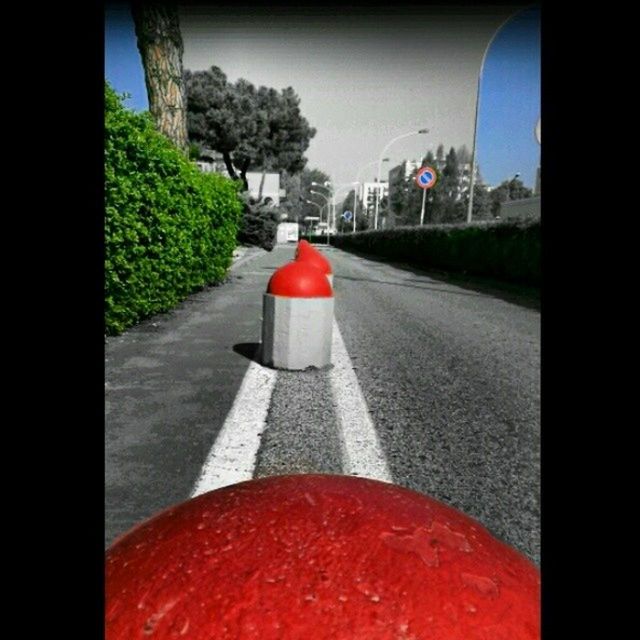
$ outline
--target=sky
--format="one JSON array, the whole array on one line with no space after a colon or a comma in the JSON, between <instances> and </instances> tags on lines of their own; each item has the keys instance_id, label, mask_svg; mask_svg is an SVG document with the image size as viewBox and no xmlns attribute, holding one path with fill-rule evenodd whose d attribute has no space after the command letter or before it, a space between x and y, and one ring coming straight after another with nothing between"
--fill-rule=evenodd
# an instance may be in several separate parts
<instances>
[{"instance_id":1,"label":"sky","mask_svg":"<svg viewBox=\"0 0 640 640\"><path fill-rule=\"evenodd\" d=\"M279 90L291 85L299 96L302 114L317 131L307 151L307 167L322 169L336 185L374 179L382 150L394 138L426 127L428 134L407 136L389 146L387 171L405 159L419 159L442 143L446 150L465 144L472 149L478 77L485 49L495 34L484 65L481 82L477 150L482 179L492 186L519 173L526 186L533 187L541 150L533 134L540 112L540 9L525 4L505 6L447 4L443 6L394 4L392 9L362 14L360 9L342 7L338 14L325 4L318 9L270 4L269 13L248 3L231 5L221 1L214 7L200 5L180 6L180 26L184 44L183 67L195 71L218 65L232 82L243 77L257 86L266 85ZM117 91L132 94L126 105L137 110L148 108L143 71L127 4L109 4L105 14L105 76Z\"/></svg>"}]
</instances>

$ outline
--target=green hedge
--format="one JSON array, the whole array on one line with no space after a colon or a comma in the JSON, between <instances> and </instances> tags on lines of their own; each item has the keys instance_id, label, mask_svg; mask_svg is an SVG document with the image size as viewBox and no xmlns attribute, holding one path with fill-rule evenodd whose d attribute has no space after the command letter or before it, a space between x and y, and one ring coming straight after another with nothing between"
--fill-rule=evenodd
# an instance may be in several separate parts
<instances>
[{"instance_id":1,"label":"green hedge","mask_svg":"<svg viewBox=\"0 0 640 640\"><path fill-rule=\"evenodd\" d=\"M231 264L242 208L238 193L240 184L215 174L204 174L181 154L167 138L157 132L148 113L137 114L124 108L120 97L106 84L105 98L105 326L108 334L116 334L154 313L169 310L191 293L206 285L221 282Z\"/></svg>"},{"instance_id":2,"label":"green hedge","mask_svg":"<svg viewBox=\"0 0 640 640\"><path fill-rule=\"evenodd\" d=\"M493 278L525 285L539 286L541 277L540 230L540 219L511 221L432 225L420 227L401 227L388 230L366 231L350 234L342 234L331 238L331 244L339 248L371 254L414 265L426 269L433 268Z\"/></svg>"}]
</instances>

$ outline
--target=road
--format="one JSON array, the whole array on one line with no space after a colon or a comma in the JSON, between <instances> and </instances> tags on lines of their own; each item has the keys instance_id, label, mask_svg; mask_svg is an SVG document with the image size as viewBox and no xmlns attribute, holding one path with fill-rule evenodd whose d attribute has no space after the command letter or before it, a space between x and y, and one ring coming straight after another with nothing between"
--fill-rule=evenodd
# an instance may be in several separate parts
<instances>
[{"instance_id":1,"label":"road","mask_svg":"<svg viewBox=\"0 0 640 640\"><path fill-rule=\"evenodd\" d=\"M256 477L286 473L355 473L383 479L430 495L475 517L489 530L539 564L540 542L539 528L540 312L482 291L458 287L419 271L355 256L333 248L325 249L335 271L334 368L297 372L267 370L258 364L263 291L273 270L293 258L294 247L290 244L235 264L227 283L195 294L174 311L155 317L106 343L106 544L152 514L203 490L202 480L232 449L246 458L245 475ZM370 429L370 434L358 431L349 454L349 428ZM238 430L243 422L258 424L250 437Z\"/></svg>"}]
</instances>

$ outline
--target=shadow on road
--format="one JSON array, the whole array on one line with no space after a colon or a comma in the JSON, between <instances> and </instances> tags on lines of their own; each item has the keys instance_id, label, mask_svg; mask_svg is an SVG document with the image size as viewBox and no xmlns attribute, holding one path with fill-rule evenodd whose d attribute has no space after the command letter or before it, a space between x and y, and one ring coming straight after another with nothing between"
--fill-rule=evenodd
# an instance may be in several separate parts
<instances>
[{"instance_id":1,"label":"shadow on road","mask_svg":"<svg viewBox=\"0 0 640 640\"><path fill-rule=\"evenodd\" d=\"M261 365L261 343L239 343L234 345L233 346L233 351L244 357L257 363Z\"/></svg>"},{"instance_id":2,"label":"shadow on road","mask_svg":"<svg viewBox=\"0 0 640 640\"><path fill-rule=\"evenodd\" d=\"M357 278L335 274L335 278L341 280L348 280L358 282L369 282L379 284L384 284L388 285L406 287L423 290L428 290L438 292L452 293L458 295L478 297L487 297L487 294L477 293L470 293L459 291L453 291L449 289L439 288L431 286L418 286L418 284L425 281L416 280L398 281L388 281L365 278Z\"/></svg>"},{"instance_id":3,"label":"shadow on road","mask_svg":"<svg viewBox=\"0 0 640 640\"><path fill-rule=\"evenodd\" d=\"M370 281L399 286L408 286L420 289L430 289L434 291L464 295L484 297L488 296L495 297L514 304L539 311L541 307L540 296L540 289L536 287L514 284L489 278L460 273L422 269L406 263L402 263L360 252L349 251L350 254L375 262L385 264L428 280L411 279L404 282L387 282L374 280ZM411 283L427 282L432 285L442 284L454 286L471 292L466 294L461 292L443 288L421 287ZM345 276L341 276L336 273L335 278L369 281L367 279L352 278Z\"/></svg>"}]
</instances>

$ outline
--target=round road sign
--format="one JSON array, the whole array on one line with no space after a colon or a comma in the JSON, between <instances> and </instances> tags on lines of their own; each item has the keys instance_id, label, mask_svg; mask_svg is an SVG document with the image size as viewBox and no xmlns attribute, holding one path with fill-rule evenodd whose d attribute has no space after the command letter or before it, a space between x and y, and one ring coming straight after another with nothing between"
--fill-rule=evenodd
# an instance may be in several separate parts
<instances>
[{"instance_id":1,"label":"round road sign","mask_svg":"<svg viewBox=\"0 0 640 640\"><path fill-rule=\"evenodd\" d=\"M435 169L429 166L425 166L420 169L417 173L415 179L417 184L420 188L427 189L432 188L435 184L437 180L437 173Z\"/></svg>"},{"instance_id":2,"label":"round road sign","mask_svg":"<svg viewBox=\"0 0 640 640\"><path fill-rule=\"evenodd\" d=\"M349 221L351 220L353 215L352 212L347 210L343 212L342 216L345 221Z\"/></svg>"}]
</instances>

